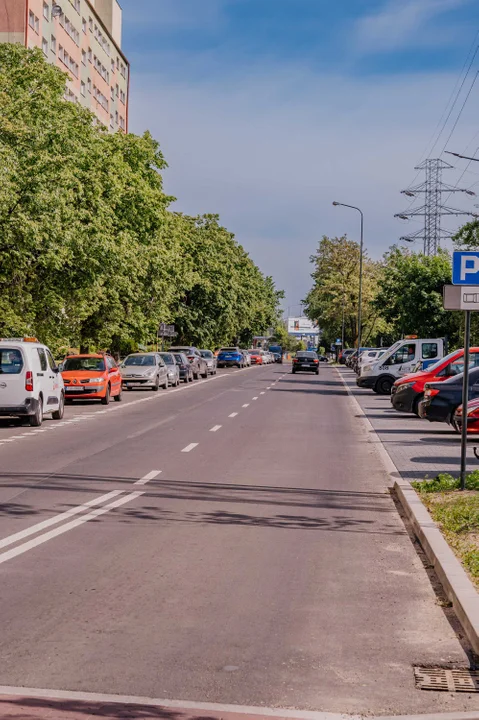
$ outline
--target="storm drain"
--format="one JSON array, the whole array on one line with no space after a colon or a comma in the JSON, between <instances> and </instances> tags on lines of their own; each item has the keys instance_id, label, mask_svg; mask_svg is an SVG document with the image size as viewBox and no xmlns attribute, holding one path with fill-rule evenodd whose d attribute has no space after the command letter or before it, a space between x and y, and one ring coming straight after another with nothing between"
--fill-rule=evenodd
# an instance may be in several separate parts
<instances>
[{"instance_id":1,"label":"storm drain","mask_svg":"<svg viewBox=\"0 0 479 720\"><path fill-rule=\"evenodd\" d=\"M414 671L416 687L422 690L429 690L455 692L479 692L479 670L434 668L415 667Z\"/></svg>"}]
</instances>

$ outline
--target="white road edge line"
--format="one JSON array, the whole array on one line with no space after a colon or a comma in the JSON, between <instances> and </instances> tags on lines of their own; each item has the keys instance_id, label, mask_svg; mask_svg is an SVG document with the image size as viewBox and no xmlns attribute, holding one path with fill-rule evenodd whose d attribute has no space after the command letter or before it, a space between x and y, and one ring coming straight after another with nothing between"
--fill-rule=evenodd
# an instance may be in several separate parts
<instances>
[{"instance_id":1,"label":"white road edge line","mask_svg":"<svg viewBox=\"0 0 479 720\"><path fill-rule=\"evenodd\" d=\"M181 452L185 453L189 453L190 452L195 448L197 447L199 443L191 443L181 450Z\"/></svg>"},{"instance_id":2,"label":"white road edge line","mask_svg":"<svg viewBox=\"0 0 479 720\"><path fill-rule=\"evenodd\" d=\"M230 713L283 718L290 718L300 720L361 720L360 716L341 713L314 711L239 705L164 699L138 696L126 696L84 692L7 686L0 686L0 696L5 696L25 698L44 698L54 700L74 700L80 702L113 703L128 705L139 705L197 711L207 711L221 713ZM477 713L448 713L448 715L461 717L465 720L468 717L477 716ZM440 720L440 714L433 715Z\"/></svg>"},{"instance_id":3,"label":"white road edge line","mask_svg":"<svg viewBox=\"0 0 479 720\"><path fill-rule=\"evenodd\" d=\"M235 412L234 412L232 413L227 417L232 418L233 418L237 416L239 414Z\"/></svg>"},{"instance_id":4,"label":"white road edge line","mask_svg":"<svg viewBox=\"0 0 479 720\"><path fill-rule=\"evenodd\" d=\"M73 516L81 513L93 507L109 500L123 493L123 491L118 490L109 493L82 504L32 526L0 540L0 549L19 541L51 526L60 523Z\"/></svg>"},{"instance_id":5,"label":"white road edge line","mask_svg":"<svg viewBox=\"0 0 479 720\"><path fill-rule=\"evenodd\" d=\"M1 564L38 546L48 541L108 512L141 496L145 492L134 492L126 495L105 506L96 509L89 513L78 518L55 529L41 535L34 539L20 545L10 550L0 554L0 564Z\"/></svg>"},{"instance_id":6,"label":"white road edge line","mask_svg":"<svg viewBox=\"0 0 479 720\"><path fill-rule=\"evenodd\" d=\"M210 430L210 432L217 432L220 428L221 430L222 425L214 425Z\"/></svg>"},{"instance_id":7,"label":"white road edge line","mask_svg":"<svg viewBox=\"0 0 479 720\"><path fill-rule=\"evenodd\" d=\"M152 470L143 477L138 480L133 484L136 485L144 485L151 480L155 478L163 472L160 470Z\"/></svg>"}]
</instances>

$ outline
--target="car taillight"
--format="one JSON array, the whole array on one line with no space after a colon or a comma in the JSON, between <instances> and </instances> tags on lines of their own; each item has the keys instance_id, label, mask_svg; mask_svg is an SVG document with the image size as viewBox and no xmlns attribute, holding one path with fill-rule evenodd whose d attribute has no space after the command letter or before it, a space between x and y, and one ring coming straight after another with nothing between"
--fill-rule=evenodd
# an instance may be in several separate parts
<instances>
[{"instance_id":1,"label":"car taillight","mask_svg":"<svg viewBox=\"0 0 479 720\"><path fill-rule=\"evenodd\" d=\"M315 359L314 362L315 364L319 364L319 360L317 359Z\"/></svg>"},{"instance_id":2,"label":"car taillight","mask_svg":"<svg viewBox=\"0 0 479 720\"><path fill-rule=\"evenodd\" d=\"M293 358L293 363L297 363L298 361L298 359L297 358Z\"/></svg>"},{"instance_id":3,"label":"car taillight","mask_svg":"<svg viewBox=\"0 0 479 720\"><path fill-rule=\"evenodd\" d=\"M33 379L33 372L31 371L27 371L25 377L25 390L31 392L34 390Z\"/></svg>"},{"instance_id":4,"label":"car taillight","mask_svg":"<svg viewBox=\"0 0 479 720\"><path fill-rule=\"evenodd\" d=\"M435 396L439 393L439 389L429 389L429 388L425 390L425 397L431 397Z\"/></svg>"}]
</instances>

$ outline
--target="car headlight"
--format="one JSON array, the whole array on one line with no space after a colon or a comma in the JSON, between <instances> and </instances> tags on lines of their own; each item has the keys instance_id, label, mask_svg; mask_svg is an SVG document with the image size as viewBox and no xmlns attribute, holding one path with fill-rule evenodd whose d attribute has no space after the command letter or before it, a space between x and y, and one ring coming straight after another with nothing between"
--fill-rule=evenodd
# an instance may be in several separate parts
<instances>
[{"instance_id":1,"label":"car headlight","mask_svg":"<svg viewBox=\"0 0 479 720\"><path fill-rule=\"evenodd\" d=\"M404 389L412 387L415 383L415 381L410 381L412 382L402 383L397 386L397 390Z\"/></svg>"},{"instance_id":2,"label":"car headlight","mask_svg":"<svg viewBox=\"0 0 479 720\"><path fill-rule=\"evenodd\" d=\"M151 377L155 375L156 373L156 368L153 368L149 370L145 373L148 377Z\"/></svg>"},{"instance_id":3,"label":"car headlight","mask_svg":"<svg viewBox=\"0 0 479 720\"><path fill-rule=\"evenodd\" d=\"M372 365L368 364L361 366L361 370L365 372L370 371L372 367Z\"/></svg>"},{"instance_id":4,"label":"car headlight","mask_svg":"<svg viewBox=\"0 0 479 720\"><path fill-rule=\"evenodd\" d=\"M93 384L104 384L105 380L104 378L100 377L96 377L94 378L90 378L88 381L88 383Z\"/></svg>"}]
</instances>

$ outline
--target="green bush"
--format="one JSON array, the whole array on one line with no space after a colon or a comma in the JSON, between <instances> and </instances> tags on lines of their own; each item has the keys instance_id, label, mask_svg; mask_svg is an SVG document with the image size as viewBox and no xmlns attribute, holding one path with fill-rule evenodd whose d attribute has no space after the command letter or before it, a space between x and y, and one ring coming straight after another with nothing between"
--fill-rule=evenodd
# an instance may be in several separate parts
<instances>
[{"instance_id":1,"label":"green bush","mask_svg":"<svg viewBox=\"0 0 479 720\"><path fill-rule=\"evenodd\" d=\"M457 495L453 502L437 505L432 508L432 513L434 520L440 522L444 529L450 532L456 533L477 532L479 529L479 496L463 495Z\"/></svg>"},{"instance_id":2,"label":"green bush","mask_svg":"<svg viewBox=\"0 0 479 720\"><path fill-rule=\"evenodd\" d=\"M430 493L451 492L460 488L460 479L454 477L448 473L441 473L431 480L417 481L411 483L416 490L421 493ZM466 476L466 490L479 490L479 470L476 470Z\"/></svg>"}]
</instances>

